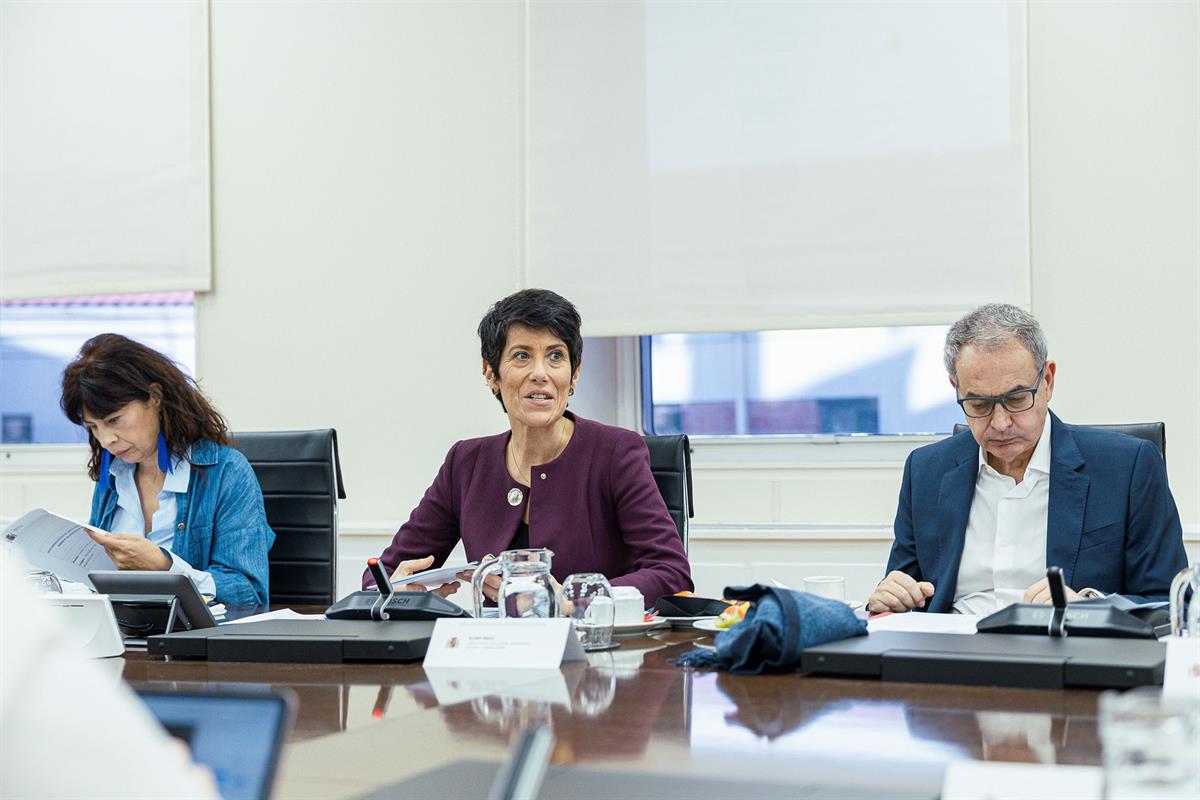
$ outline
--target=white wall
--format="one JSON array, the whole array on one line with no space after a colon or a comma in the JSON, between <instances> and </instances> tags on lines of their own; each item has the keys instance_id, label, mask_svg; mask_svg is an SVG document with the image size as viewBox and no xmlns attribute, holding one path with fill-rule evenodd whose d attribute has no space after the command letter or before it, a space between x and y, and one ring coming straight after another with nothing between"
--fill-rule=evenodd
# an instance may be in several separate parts
<instances>
[{"instance_id":1,"label":"white wall","mask_svg":"<svg viewBox=\"0 0 1200 800\"><path fill-rule=\"evenodd\" d=\"M1176 2L1038 2L1029 3L1030 191L1033 310L1046 329L1052 357L1059 363L1053 409L1068 422L1091 423L1163 420L1167 426L1169 479L1180 510L1192 563L1200 553L1200 253L1200 4ZM697 530L690 553L699 580L711 584L722 574L753 580L770 575L790 583L805 575L835 571L848 577L851 592L861 596L879 575L887 555L904 454L849 442L835 460L821 447L764 446L755 451L701 443L696 450Z\"/></svg>"},{"instance_id":2,"label":"white wall","mask_svg":"<svg viewBox=\"0 0 1200 800\"><path fill-rule=\"evenodd\" d=\"M516 289L521 249L521 4L514 2L434 3L213 2L211 18L215 291L197 300L198 368L204 387L238 430L337 427L348 495L341 516L353 524L397 525L417 501L454 440L500 430L503 414L483 383L475 327L490 302Z\"/></svg>"},{"instance_id":3,"label":"white wall","mask_svg":"<svg viewBox=\"0 0 1200 800\"><path fill-rule=\"evenodd\" d=\"M1184 522L1200 522L1200 155L1200 5L1194 2L1082 3L1068 1L1030 3L1031 228L1034 312L1045 326L1053 356L1059 363L1053 407L1064 419L1079 423L1165 420L1169 476Z\"/></svg>"},{"instance_id":4,"label":"white wall","mask_svg":"<svg viewBox=\"0 0 1200 800\"><path fill-rule=\"evenodd\" d=\"M365 556L378 551L419 498L453 440L499 431L505 423L479 376L475 325L489 303L515 288L524 256L522 234L522 3L218 3L212 5L214 292L198 301L198 370L206 389L238 430L336 426L340 434L349 499L342 505L342 588L351 587ZM1200 536L1200 432L1195 419L1200 386L1200 169L1196 143L1200 138L1200 21L1196 3L1039 2L1029 5L1031 247L1033 310L1044 322L1059 369L1054 409L1072 422L1166 420L1171 484L1180 506L1193 561ZM863 594L884 565L902 464L910 446L855 444L749 447L700 442L695 452L696 517L690 551L701 590L772 576L794 585L806 574L833 572L849 576L851 594ZM86 509L87 483L80 468L14 466L0 459L0 518L11 518L33 504ZM629 385L613 386L611 375L628 376L620 347L609 343L588 350L577 408L629 422Z\"/></svg>"}]
</instances>

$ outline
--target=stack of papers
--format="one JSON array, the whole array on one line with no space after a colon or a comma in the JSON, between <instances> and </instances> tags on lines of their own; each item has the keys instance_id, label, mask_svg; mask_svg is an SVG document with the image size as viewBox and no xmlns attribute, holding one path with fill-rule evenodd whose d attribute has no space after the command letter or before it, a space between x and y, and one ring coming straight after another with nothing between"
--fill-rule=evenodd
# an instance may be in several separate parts
<instances>
[{"instance_id":1,"label":"stack of papers","mask_svg":"<svg viewBox=\"0 0 1200 800\"><path fill-rule=\"evenodd\" d=\"M101 546L92 540L85 525L39 508L27 513L9 525L0 536L6 547L12 547L22 559L32 567L50 572L62 579L84 584L89 588L93 588L88 576L88 572L116 570L115 565Z\"/></svg>"},{"instance_id":2,"label":"stack of papers","mask_svg":"<svg viewBox=\"0 0 1200 800\"><path fill-rule=\"evenodd\" d=\"M976 634L976 623L984 617L977 615L953 614L941 614L916 612L882 614L868 619L868 633L883 631L899 631L929 633Z\"/></svg>"},{"instance_id":3,"label":"stack of papers","mask_svg":"<svg viewBox=\"0 0 1200 800\"><path fill-rule=\"evenodd\" d=\"M479 566L478 560L470 563L457 566L445 566L424 571L400 578L392 578L393 586L408 584L420 584L429 588L434 588L446 583L462 580L458 576L458 572L473 571Z\"/></svg>"},{"instance_id":4,"label":"stack of papers","mask_svg":"<svg viewBox=\"0 0 1200 800\"><path fill-rule=\"evenodd\" d=\"M223 624L229 625L275 619L291 619L322 620L326 619L323 614L301 614L289 608L273 611L231 620Z\"/></svg>"}]
</instances>

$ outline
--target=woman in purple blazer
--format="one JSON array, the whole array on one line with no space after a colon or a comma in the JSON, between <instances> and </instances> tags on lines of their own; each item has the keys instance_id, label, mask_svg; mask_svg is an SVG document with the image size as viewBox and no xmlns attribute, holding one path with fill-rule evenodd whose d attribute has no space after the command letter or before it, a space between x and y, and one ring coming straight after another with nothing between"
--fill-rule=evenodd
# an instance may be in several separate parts
<instances>
[{"instance_id":1,"label":"woman in purple blazer","mask_svg":"<svg viewBox=\"0 0 1200 800\"><path fill-rule=\"evenodd\" d=\"M645 441L634 432L583 419L565 409L579 375L582 351L580 315L569 301L548 290L527 289L498 301L479 325L484 379L507 415L510 430L497 435L457 442L450 450L436 478L380 559L390 574L402 576L443 563L461 538L469 561L520 547L544 547L553 550L552 572L557 581L574 572L602 572L615 585L635 586L650 604L658 597L693 588L690 567L676 528L652 477ZM492 575L485 590L493 599L499 581ZM458 586L453 583L436 590L445 595ZM374 584L368 571L363 578L364 589Z\"/></svg>"}]
</instances>

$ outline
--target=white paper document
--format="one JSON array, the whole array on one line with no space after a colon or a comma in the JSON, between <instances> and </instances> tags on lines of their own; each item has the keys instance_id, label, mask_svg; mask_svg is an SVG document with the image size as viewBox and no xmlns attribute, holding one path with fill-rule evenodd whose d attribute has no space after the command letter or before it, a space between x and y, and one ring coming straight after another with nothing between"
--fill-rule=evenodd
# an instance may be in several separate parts
<instances>
[{"instance_id":1,"label":"white paper document","mask_svg":"<svg viewBox=\"0 0 1200 800\"><path fill-rule=\"evenodd\" d=\"M495 670L508 668L538 670L556 669L563 662L585 659L585 655L569 618L538 619L499 619L444 618L437 620L424 661L424 667L447 667Z\"/></svg>"},{"instance_id":2,"label":"white paper document","mask_svg":"<svg viewBox=\"0 0 1200 800\"><path fill-rule=\"evenodd\" d=\"M235 624L255 622L266 620L278 619L299 620L325 620L324 614L303 614L295 611L289 608L286 608L231 620L224 623L230 625Z\"/></svg>"},{"instance_id":3,"label":"white paper document","mask_svg":"<svg viewBox=\"0 0 1200 800\"><path fill-rule=\"evenodd\" d=\"M93 588L87 574L94 571L116 570L116 566L101 546L92 540L87 531L87 527L82 524L42 509L36 509L27 513L9 525L0 536L5 546L15 548L18 555L32 567L49 571L63 579L84 584Z\"/></svg>"},{"instance_id":4,"label":"white paper document","mask_svg":"<svg viewBox=\"0 0 1200 800\"><path fill-rule=\"evenodd\" d=\"M414 583L423 585L427 588L433 588L449 582L460 580L457 573L468 570L473 571L479 566L478 561L456 566L445 566L424 571L400 578L392 578L392 586L397 586Z\"/></svg>"},{"instance_id":5,"label":"white paper document","mask_svg":"<svg viewBox=\"0 0 1200 800\"><path fill-rule=\"evenodd\" d=\"M897 631L931 633L976 634L976 623L984 617L978 615L956 614L943 614L919 612L909 612L881 615L868 620L868 633L883 631Z\"/></svg>"}]
</instances>

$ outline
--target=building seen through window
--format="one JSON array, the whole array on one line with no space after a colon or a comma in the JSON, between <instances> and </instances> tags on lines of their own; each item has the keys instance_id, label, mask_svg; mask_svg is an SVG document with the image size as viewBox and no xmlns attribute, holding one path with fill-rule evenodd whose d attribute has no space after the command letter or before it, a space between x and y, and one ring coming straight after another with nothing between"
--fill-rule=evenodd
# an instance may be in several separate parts
<instances>
[{"instance_id":1,"label":"building seen through window","mask_svg":"<svg viewBox=\"0 0 1200 800\"><path fill-rule=\"evenodd\" d=\"M735 333L654 335L642 338L643 419L647 432L662 434L723 435L948 433L962 418L941 360L946 326L893 327L799 330Z\"/></svg>"},{"instance_id":2,"label":"building seen through window","mask_svg":"<svg viewBox=\"0 0 1200 800\"><path fill-rule=\"evenodd\" d=\"M71 443L86 441L83 430L69 422L59 407L61 372L87 339L104 332L119 333L142 342L170 356L187 374L194 374L195 358L194 294L189 292L0 301L0 444Z\"/></svg>"}]
</instances>

